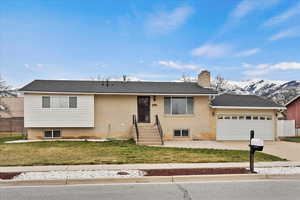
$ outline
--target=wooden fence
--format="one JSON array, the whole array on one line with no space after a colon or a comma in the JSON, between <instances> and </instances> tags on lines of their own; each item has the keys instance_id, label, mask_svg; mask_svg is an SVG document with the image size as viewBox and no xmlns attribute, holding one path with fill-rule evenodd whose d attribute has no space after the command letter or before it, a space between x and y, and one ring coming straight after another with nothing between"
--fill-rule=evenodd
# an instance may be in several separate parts
<instances>
[{"instance_id":1,"label":"wooden fence","mask_svg":"<svg viewBox=\"0 0 300 200\"><path fill-rule=\"evenodd\" d=\"M21 135L23 133L24 129L24 118L22 117L15 117L11 118L0 118L0 135Z\"/></svg>"}]
</instances>

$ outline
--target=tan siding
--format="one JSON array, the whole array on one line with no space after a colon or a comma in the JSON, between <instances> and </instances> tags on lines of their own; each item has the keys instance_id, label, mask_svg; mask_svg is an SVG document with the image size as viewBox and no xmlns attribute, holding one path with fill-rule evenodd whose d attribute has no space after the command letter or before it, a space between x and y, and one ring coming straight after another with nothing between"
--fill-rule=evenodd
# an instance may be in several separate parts
<instances>
[{"instance_id":1,"label":"tan siding","mask_svg":"<svg viewBox=\"0 0 300 200\"><path fill-rule=\"evenodd\" d=\"M200 97L194 97L194 114L190 115L164 115L164 97L159 96L156 103L158 105L154 107L152 105L152 119L154 119L154 115L158 114L160 119L166 140L180 140L203 139L213 139L214 137L211 130L211 111L208 104L208 97L204 96ZM182 128L189 129L190 134L191 138L174 138L173 133L174 129L180 129Z\"/></svg>"},{"instance_id":2,"label":"tan siding","mask_svg":"<svg viewBox=\"0 0 300 200\"><path fill-rule=\"evenodd\" d=\"M62 128L62 136L66 138L132 138L132 115L137 113L137 96L121 95L95 95L95 128ZM155 101L153 100L153 96L151 96L151 123L155 123L155 115L158 114L165 134L165 139L169 140L173 139L173 130L179 128L187 128L190 130L191 138L182 138L187 140L196 139L214 139L211 122L212 118L212 113L208 105L208 97L203 96L194 98L194 114L187 116L170 116L164 114L164 96L157 96ZM42 138L43 132L47 127L43 128L38 128L28 129L29 138ZM180 140L178 137L176 140Z\"/></svg>"}]
</instances>

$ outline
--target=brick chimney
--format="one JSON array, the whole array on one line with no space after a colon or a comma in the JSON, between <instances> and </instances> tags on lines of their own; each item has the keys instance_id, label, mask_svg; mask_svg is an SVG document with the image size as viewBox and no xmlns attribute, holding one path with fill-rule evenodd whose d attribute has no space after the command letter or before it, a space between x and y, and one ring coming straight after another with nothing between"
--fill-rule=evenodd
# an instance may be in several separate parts
<instances>
[{"instance_id":1,"label":"brick chimney","mask_svg":"<svg viewBox=\"0 0 300 200\"><path fill-rule=\"evenodd\" d=\"M205 88L210 88L211 86L211 76L209 71L205 70L201 71L198 75L198 85Z\"/></svg>"}]
</instances>

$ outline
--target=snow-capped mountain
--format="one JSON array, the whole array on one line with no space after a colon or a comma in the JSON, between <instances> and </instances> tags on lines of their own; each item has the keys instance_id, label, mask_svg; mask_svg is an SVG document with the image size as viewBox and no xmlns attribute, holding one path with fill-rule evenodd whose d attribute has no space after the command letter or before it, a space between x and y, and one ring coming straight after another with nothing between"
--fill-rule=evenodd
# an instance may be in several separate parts
<instances>
[{"instance_id":1,"label":"snow-capped mountain","mask_svg":"<svg viewBox=\"0 0 300 200\"><path fill-rule=\"evenodd\" d=\"M300 95L300 81L286 81L270 80L256 79L252 79L254 80L236 82L238 81L223 81L226 83L224 83L222 88L224 92L234 93L239 94L253 94L264 97L265 98L271 99L276 102L281 104L285 104L286 103L293 98L298 95Z\"/></svg>"},{"instance_id":2,"label":"snow-capped mountain","mask_svg":"<svg viewBox=\"0 0 300 200\"><path fill-rule=\"evenodd\" d=\"M300 94L300 81L293 80L293 81L270 80L258 79L253 79L245 81L235 81L227 80L220 76L212 78L212 85L214 89L215 89L220 93L228 93L246 95L246 94L251 95L256 95L260 96L264 98L273 100L273 101L283 105L292 99ZM176 81L196 82L198 80L189 76L183 75L181 79Z\"/></svg>"}]
</instances>

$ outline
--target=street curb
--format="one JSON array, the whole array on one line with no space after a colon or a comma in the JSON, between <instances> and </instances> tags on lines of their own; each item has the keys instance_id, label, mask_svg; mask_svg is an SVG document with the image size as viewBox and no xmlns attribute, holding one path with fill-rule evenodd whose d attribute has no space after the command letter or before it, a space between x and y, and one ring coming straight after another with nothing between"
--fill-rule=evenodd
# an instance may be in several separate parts
<instances>
[{"instance_id":1,"label":"street curb","mask_svg":"<svg viewBox=\"0 0 300 200\"><path fill-rule=\"evenodd\" d=\"M253 180L261 180L284 179L293 179L300 180L300 174L283 175L279 175L250 174L232 174L230 175L202 175L180 176L156 176L128 178L112 178L90 179L73 179L51 180L31 180L23 181L25 180L20 181L8 180L0 180L0 186L27 186L48 185L65 185L88 184L108 184L131 183L165 183L188 182L193 182L226 181Z\"/></svg>"},{"instance_id":2,"label":"street curb","mask_svg":"<svg viewBox=\"0 0 300 200\"><path fill-rule=\"evenodd\" d=\"M59 171L68 171L91 170L134 170L157 169L176 169L199 168L249 168L249 162L241 162L239 163L173 163L151 164L135 164L113 165L115 164L109 165L62 165L38 166L14 166L0 167L0 172L4 173L17 172L36 172ZM289 162L283 161L285 162L259 162L255 163L255 168L286 167L295 167L300 166L300 162Z\"/></svg>"}]
</instances>

